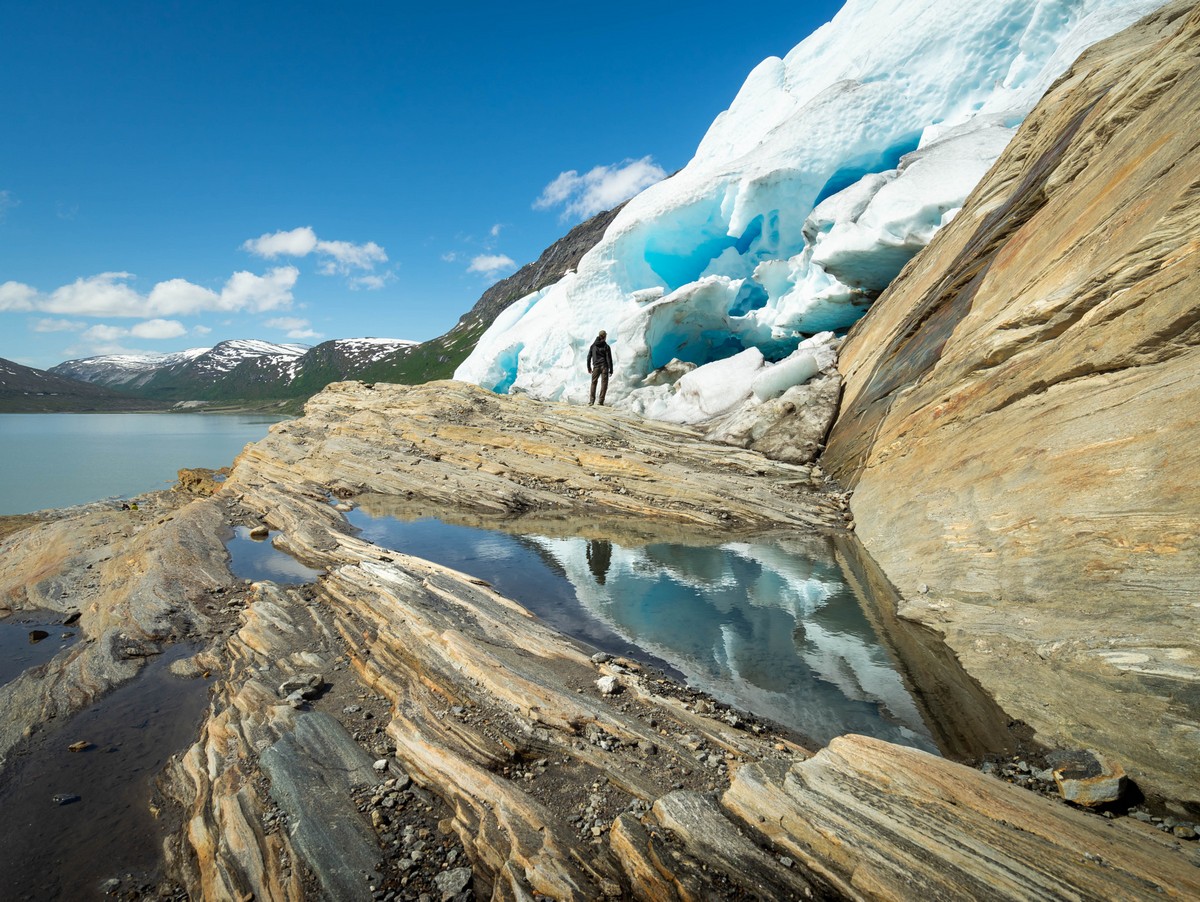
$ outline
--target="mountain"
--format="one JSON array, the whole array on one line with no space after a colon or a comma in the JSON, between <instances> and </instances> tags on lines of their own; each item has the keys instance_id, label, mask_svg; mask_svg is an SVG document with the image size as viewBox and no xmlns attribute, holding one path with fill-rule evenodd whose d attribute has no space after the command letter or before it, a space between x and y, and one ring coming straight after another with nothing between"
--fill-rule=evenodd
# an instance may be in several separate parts
<instances>
[{"instance_id":1,"label":"mountain","mask_svg":"<svg viewBox=\"0 0 1200 902\"><path fill-rule=\"evenodd\" d=\"M167 405L129 396L105 387L31 368L0 357L0 412L107 411L159 409Z\"/></svg>"},{"instance_id":2,"label":"mountain","mask_svg":"<svg viewBox=\"0 0 1200 902\"><path fill-rule=\"evenodd\" d=\"M52 367L47 371L56 375L89 383L128 390L137 389L153 376L159 369L184 364L209 350L204 348L194 348L166 355L108 355L67 361Z\"/></svg>"},{"instance_id":3,"label":"mountain","mask_svg":"<svg viewBox=\"0 0 1200 902\"><path fill-rule=\"evenodd\" d=\"M475 347L480 337L499 315L514 302L553 284L577 266L584 255L598 243L624 205L602 212L574 228L544 251L538 259L487 289L477 302L447 333L412 348L397 351L393 355L359 371L354 376L363 380L416 384L450 377Z\"/></svg>"},{"instance_id":4,"label":"mountain","mask_svg":"<svg viewBox=\"0 0 1200 902\"><path fill-rule=\"evenodd\" d=\"M224 341L212 348L195 348L164 356L112 355L66 361L51 368L50 373L116 389L137 397L164 401L253 402L304 400L333 382L350 379L413 384L449 377L468 355L481 334L510 303L555 282L574 267L598 241L622 207L600 213L576 227L511 276L491 286L449 332L423 343L399 339L379 338L335 339L312 347L247 340Z\"/></svg>"},{"instance_id":5,"label":"mountain","mask_svg":"<svg viewBox=\"0 0 1200 902\"><path fill-rule=\"evenodd\" d=\"M250 390L253 398L253 386L276 381L290 381L297 359L308 349L304 345L280 344L251 340L224 341L211 348L196 348L164 356L144 355L116 355L70 360L51 368L50 373L122 390L138 396L166 400L211 400L239 396L237 391Z\"/></svg>"},{"instance_id":6,"label":"mountain","mask_svg":"<svg viewBox=\"0 0 1200 902\"><path fill-rule=\"evenodd\" d=\"M730 107L716 118L687 167L631 199L573 273L517 301L489 328L455 376L493 390L526 392L542 398L578 401L586 396L585 350L599 329L607 329L618 366L608 393L618 404L653 417L666 413L672 392L662 368L673 360L702 367L751 351L760 355L739 368L745 398L755 375L788 358L810 335L843 331L859 318L911 258L957 214L971 188L986 173L1040 97L1086 47L1120 30L1161 5L1162 0L1004 0L989 4L965 4L957 0L848 0L836 17L780 59L771 57L753 70ZM713 378L714 390L729 394L728 380Z\"/></svg>"}]
</instances>

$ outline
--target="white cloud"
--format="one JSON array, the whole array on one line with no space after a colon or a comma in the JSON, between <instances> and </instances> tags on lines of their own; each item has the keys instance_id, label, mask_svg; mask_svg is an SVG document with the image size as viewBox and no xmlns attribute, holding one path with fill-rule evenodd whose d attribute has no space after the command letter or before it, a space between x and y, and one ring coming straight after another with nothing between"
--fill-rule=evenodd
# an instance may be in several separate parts
<instances>
[{"instance_id":1,"label":"white cloud","mask_svg":"<svg viewBox=\"0 0 1200 902\"><path fill-rule=\"evenodd\" d=\"M495 223L489 231L489 235L493 238L499 237L501 231L504 225L500 223Z\"/></svg>"},{"instance_id":2,"label":"white cloud","mask_svg":"<svg viewBox=\"0 0 1200 902\"><path fill-rule=\"evenodd\" d=\"M0 190L0 221L4 220L7 211L19 205L20 201L14 198L9 190Z\"/></svg>"},{"instance_id":3,"label":"white cloud","mask_svg":"<svg viewBox=\"0 0 1200 902\"><path fill-rule=\"evenodd\" d=\"M583 219L612 208L666 177L667 173L648 156L638 160L626 160L619 164L597 166L582 176L575 170L565 171L548 184L533 205L534 209L548 209L563 206L563 219L573 216Z\"/></svg>"},{"instance_id":4,"label":"white cloud","mask_svg":"<svg viewBox=\"0 0 1200 902\"><path fill-rule=\"evenodd\" d=\"M35 310L34 303L37 297L37 291L30 286L13 281L0 284L0 312L23 312Z\"/></svg>"},{"instance_id":5,"label":"white cloud","mask_svg":"<svg viewBox=\"0 0 1200 902\"><path fill-rule=\"evenodd\" d=\"M372 271L378 263L387 263L388 257L383 247L374 242L359 244L343 241L319 240L313 228L306 226L287 231L266 233L255 239L249 239L241 245L242 249L258 256L271 259L281 256L304 257L315 253L320 259L317 270L324 275L347 275L356 270Z\"/></svg>"},{"instance_id":6,"label":"white cloud","mask_svg":"<svg viewBox=\"0 0 1200 902\"><path fill-rule=\"evenodd\" d=\"M177 278L158 283L154 286L146 300L146 306L154 313L169 315L183 315L200 310L222 309L220 296L211 290L182 279Z\"/></svg>"},{"instance_id":7,"label":"white cloud","mask_svg":"<svg viewBox=\"0 0 1200 902\"><path fill-rule=\"evenodd\" d=\"M293 339L310 339L323 337L321 333L314 331L307 319L291 317L281 317L268 320L264 323L267 326L285 331L287 337Z\"/></svg>"},{"instance_id":8,"label":"white cloud","mask_svg":"<svg viewBox=\"0 0 1200 902\"><path fill-rule=\"evenodd\" d=\"M266 233L255 239L248 239L241 245L242 249L258 256L270 259L283 255L303 257L315 250L319 241L312 227L305 226L288 231L279 231L272 233Z\"/></svg>"},{"instance_id":9,"label":"white cloud","mask_svg":"<svg viewBox=\"0 0 1200 902\"><path fill-rule=\"evenodd\" d=\"M89 328L82 334L82 338L89 343L100 344L109 344L130 334L129 330L124 328L105 324L99 324Z\"/></svg>"},{"instance_id":10,"label":"white cloud","mask_svg":"<svg viewBox=\"0 0 1200 902\"><path fill-rule=\"evenodd\" d=\"M467 272L475 272L493 278L503 273L509 273L516 268L516 262L506 255L480 255L473 258Z\"/></svg>"},{"instance_id":11,"label":"white cloud","mask_svg":"<svg viewBox=\"0 0 1200 902\"><path fill-rule=\"evenodd\" d=\"M187 333L186 329L179 321L162 319L153 319L138 324L132 327L130 334L136 338L162 340L180 337Z\"/></svg>"},{"instance_id":12,"label":"white cloud","mask_svg":"<svg viewBox=\"0 0 1200 902\"><path fill-rule=\"evenodd\" d=\"M121 339L129 337L151 340L165 340L179 337L187 333L186 328L175 320L153 319L128 327L100 324L92 326L83 331L81 337L84 341L94 345L108 345Z\"/></svg>"},{"instance_id":13,"label":"white cloud","mask_svg":"<svg viewBox=\"0 0 1200 902\"><path fill-rule=\"evenodd\" d=\"M441 254L441 259L443 262L452 263L457 261L459 257L458 253L454 251L449 251Z\"/></svg>"},{"instance_id":14,"label":"white cloud","mask_svg":"<svg viewBox=\"0 0 1200 902\"><path fill-rule=\"evenodd\" d=\"M0 284L0 311L28 311L75 316L155 318L196 314L207 311L240 311L260 312L290 306L293 300L292 291L299 274L295 266L276 267L262 276L247 272L233 273L219 293L183 279L173 279L158 283L144 296L129 284L134 275L123 272L109 272L78 279L47 294L41 294L29 286L14 282Z\"/></svg>"},{"instance_id":15,"label":"white cloud","mask_svg":"<svg viewBox=\"0 0 1200 902\"><path fill-rule=\"evenodd\" d=\"M359 289L376 290L382 289L388 282L392 281L395 277L394 273L387 272L382 274L371 274L352 278L349 283L350 287L355 290Z\"/></svg>"},{"instance_id":16,"label":"white cloud","mask_svg":"<svg viewBox=\"0 0 1200 902\"><path fill-rule=\"evenodd\" d=\"M191 330L193 334L202 336L210 334L213 330L210 327L202 325L194 325Z\"/></svg>"},{"instance_id":17,"label":"white cloud","mask_svg":"<svg viewBox=\"0 0 1200 902\"><path fill-rule=\"evenodd\" d=\"M34 332L45 333L69 331L81 331L86 328L87 324L81 321L64 320L60 319L44 318L36 321L31 325Z\"/></svg>"},{"instance_id":18,"label":"white cloud","mask_svg":"<svg viewBox=\"0 0 1200 902\"><path fill-rule=\"evenodd\" d=\"M263 276L244 271L233 273L221 293L219 309L230 311L243 310L262 312L290 306L293 298L292 291L299 274L295 267L288 266L273 269Z\"/></svg>"},{"instance_id":19,"label":"white cloud","mask_svg":"<svg viewBox=\"0 0 1200 902\"><path fill-rule=\"evenodd\" d=\"M319 265L319 269L324 274L348 274L351 269L373 270L376 263L387 262L387 255L383 248L374 242L358 245L342 241L320 241L317 245L317 253L330 257Z\"/></svg>"}]
</instances>

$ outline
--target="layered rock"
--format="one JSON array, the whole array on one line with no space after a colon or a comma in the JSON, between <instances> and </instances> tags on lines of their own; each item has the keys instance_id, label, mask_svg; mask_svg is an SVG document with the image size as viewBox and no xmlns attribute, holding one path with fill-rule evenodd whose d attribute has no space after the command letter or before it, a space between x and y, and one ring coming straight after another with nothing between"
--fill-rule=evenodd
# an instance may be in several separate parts
<instances>
[{"instance_id":1,"label":"layered rock","mask_svg":"<svg viewBox=\"0 0 1200 902\"><path fill-rule=\"evenodd\" d=\"M0 688L0 770L13 747L51 720L68 717L135 676L149 659L183 638L208 635L217 627L205 604L211 591L232 585L221 540L227 521L219 506L189 505L187 496L163 491L141 498L137 510L116 510L104 503L46 518L0 541L0 611L43 610L78 618L75 625L90 641L75 644L38 671L29 671Z\"/></svg>"},{"instance_id":2,"label":"layered rock","mask_svg":"<svg viewBox=\"0 0 1200 902\"><path fill-rule=\"evenodd\" d=\"M984 886L997 859L1021 875L1021 890L1035 895L1069 880L1070 892L1092 892L1109 876L1101 862L1116 858L1133 898L1186 897L1199 873L1178 842L1146 827L1108 839L1106 822L1020 791L957 763L867 742L854 760L832 748L811 758L819 777L801 798L819 810L851 780L858 808L839 800L840 817L864 819L864 828L809 856L799 854L812 843L786 797L739 790L800 766L812 754L767 725L723 716L722 706L686 704L673 684L631 662L598 657L552 631L484 582L349 536L330 496L389 487L422 511L453 502L485 512L510 496L491 482L473 483L486 464L504 473L490 475L579 520L625 504L648 478L638 457L653 440L654 427L621 424L625 443L601 491L579 467L577 435L598 429L608 414L585 409L551 408L517 398L484 398L484 412L473 410L477 388L448 384L423 388L340 386L311 401L306 419L275 427L269 440L245 451L222 491L281 531L275 541L325 573L310 593L281 593L263 585L226 649L228 681L217 694L208 728L174 774L173 790L189 809L190 834L174 854L193 881L221 894L287 899L314 892L314 883L296 880L298 859L327 894L339 876L328 840L300 844L294 826L314 817L308 800L288 790L302 761L316 759L340 729L329 717L317 729L296 729L303 718L340 712L355 681L386 708L385 730L360 737L401 778L397 806L371 814L382 843L377 869L359 864L362 896L417 869L393 850L414 807L436 821L437 848L462 848L471 868L470 892L479 899L915 898L880 872L870 884L843 873L845 859L903 861L912 840L883 825L893 816L917 832L934 800L956 787L955 798L938 806L938 829L958 842L928 843L921 885L951 886L965 875ZM671 487L679 505L639 510L648 531L695 519L709 479L706 442L667 429L680 469L660 467L654 493ZM331 688L298 715L274 686L311 669L323 672ZM777 521L799 516L818 496L780 498L758 516ZM1036 821L1065 840L1027 846L1020 824ZM531 454L527 450L525 409L547 420ZM273 812L268 831L255 829L252 812L265 805ZM1020 870L1020 860L1032 850L1040 865ZM1078 864L1080 849L1095 850L1095 862ZM410 471L432 465L438 468L419 480ZM382 449L371 462L361 457L367 446ZM895 797L902 782L912 798Z\"/></svg>"},{"instance_id":3,"label":"layered rock","mask_svg":"<svg viewBox=\"0 0 1200 902\"><path fill-rule=\"evenodd\" d=\"M166 840L168 874L194 898L367 899L386 893L503 899L927 898L929 888L1010 878L995 895L1090 895L1114 866L1130 898L1183 898L1196 893L1196 848L1162 834L1076 812L957 763L862 740L842 740L816 755L773 725L727 709L634 662L597 655L558 634L482 581L353 536L334 496L373 493L426 513L452 507L565 529L598 530L623 515L647 536L701 527L726 537L738 529L841 523L839 499L815 490L799 469L712 445L685 430L663 429L601 411L490 396L470 386L446 383L419 388L340 385L311 401L306 418L275 426L267 440L247 449L214 496L165 493L140 499L137 512L103 508L63 516L14 534L5 544L10 607L79 605L84 637L99 640L120 623L122 642L151 655L175 638L208 645L184 670L209 676L209 709L195 744L170 761L160 788L180 813ZM221 541L231 525L267 523L277 544L324 574L308 586L242 585L227 571ZM85 640L48 668L53 695L85 703L74 650L112 646ZM948 662L925 675L929 696L959 680ZM898 876L925 827L918 881ZM869 561L847 561L856 583L877 583ZM1031 841L1025 834L1034 823L1063 841ZM845 826L830 840L822 816ZM966 739L947 733L947 747L966 748ZM721 480L732 497L717 509Z\"/></svg>"},{"instance_id":4,"label":"layered rock","mask_svg":"<svg viewBox=\"0 0 1200 902\"><path fill-rule=\"evenodd\" d=\"M1114 756L1142 785L1200 802L1200 471L1200 306L1200 137L1200 7L1178 1L1084 54L1047 94L952 224L909 266L852 332L841 350L844 401L823 462L851 489L860 538L907 600L903 614L934 626L1005 709L1054 742L1097 748Z\"/></svg>"}]
</instances>

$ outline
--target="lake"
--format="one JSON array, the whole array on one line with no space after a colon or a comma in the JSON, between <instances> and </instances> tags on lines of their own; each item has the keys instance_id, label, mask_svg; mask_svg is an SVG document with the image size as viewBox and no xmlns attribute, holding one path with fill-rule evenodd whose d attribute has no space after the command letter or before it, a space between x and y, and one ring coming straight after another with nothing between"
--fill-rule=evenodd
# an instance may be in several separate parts
<instances>
[{"instance_id":1,"label":"lake","mask_svg":"<svg viewBox=\"0 0 1200 902\"><path fill-rule=\"evenodd\" d=\"M189 467L217 468L231 464L246 444L263 439L270 425L283 417L257 414L144 413L37 414L0 414L0 515L24 513L41 509L65 507L112 497L127 497L174 485L178 469Z\"/></svg>"}]
</instances>

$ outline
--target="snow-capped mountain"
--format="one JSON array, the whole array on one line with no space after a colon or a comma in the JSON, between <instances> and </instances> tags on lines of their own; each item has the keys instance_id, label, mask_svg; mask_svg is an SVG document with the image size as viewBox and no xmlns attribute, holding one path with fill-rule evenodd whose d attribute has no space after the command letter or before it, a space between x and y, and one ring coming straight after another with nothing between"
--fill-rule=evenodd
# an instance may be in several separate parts
<instances>
[{"instance_id":1,"label":"snow-capped mountain","mask_svg":"<svg viewBox=\"0 0 1200 902\"><path fill-rule=\"evenodd\" d=\"M0 358L0 412L82 411L145 410L163 406L104 387L24 366L13 361Z\"/></svg>"},{"instance_id":2,"label":"snow-capped mountain","mask_svg":"<svg viewBox=\"0 0 1200 902\"><path fill-rule=\"evenodd\" d=\"M283 362L294 360L307 350L306 346L294 344L277 344L253 340L230 340L209 348L195 348L164 355L110 355L70 360L50 368L48 372L92 383L129 389L142 387L159 373L190 368L198 376L214 379L232 370L244 361L265 357Z\"/></svg>"},{"instance_id":3,"label":"snow-capped mountain","mask_svg":"<svg viewBox=\"0 0 1200 902\"><path fill-rule=\"evenodd\" d=\"M107 355L69 360L46 370L57 375L86 382L113 387L133 388L139 386L154 375L158 370L187 362L209 352L212 348L195 348L165 355Z\"/></svg>"},{"instance_id":4,"label":"snow-capped mountain","mask_svg":"<svg viewBox=\"0 0 1200 902\"><path fill-rule=\"evenodd\" d=\"M379 338L354 338L330 341L311 348L297 344L280 344L257 340L228 340L209 348L192 349L168 355L117 355L71 360L53 367L49 373L116 388L139 396L169 400L255 400L297 397L318 391L331 381L355 377L410 351L419 344L411 340Z\"/></svg>"},{"instance_id":5,"label":"snow-capped mountain","mask_svg":"<svg viewBox=\"0 0 1200 902\"><path fill-rule=\"evenodd\" d=\"M231 340L219 343L205 353L198 355L187 364L197 372L210 374L214 378L230 372L247 361L253 360L261 364L269 360L268 365L282 373L287 372L291 365L308 350L308 346L299 344L278 344L256 340Z\"/></svg>"},{"instance_id":6,"label":"snow-capped mountain","mask_svg":"<svg viewBox=\"0 0 1200 902\"><path fill-rule=\"evenodd\" d=\"M766 386L772 398L822 367L833 356L819 347L853 323L920 249L952 218L1046 89L1083 50L1162 5L1162 0L999 0L990 4L964 4L956 0L849 0L835 18L780 59L770 58L754 69L729 109L716 118L687 167L632 199L577 267L554 284L516 301L495 320L454 376L499 391L525 391L542 398L578 401L587 396L585 358L598 329L607 329L617 367L608 397L646 415L696 422L739 404L767 401L753 386ZM660 379L644 379L673 360L700 367L687 377L691 401ZM705 368L739 357L707 379Z\"/></svg>"}]
</instances>

